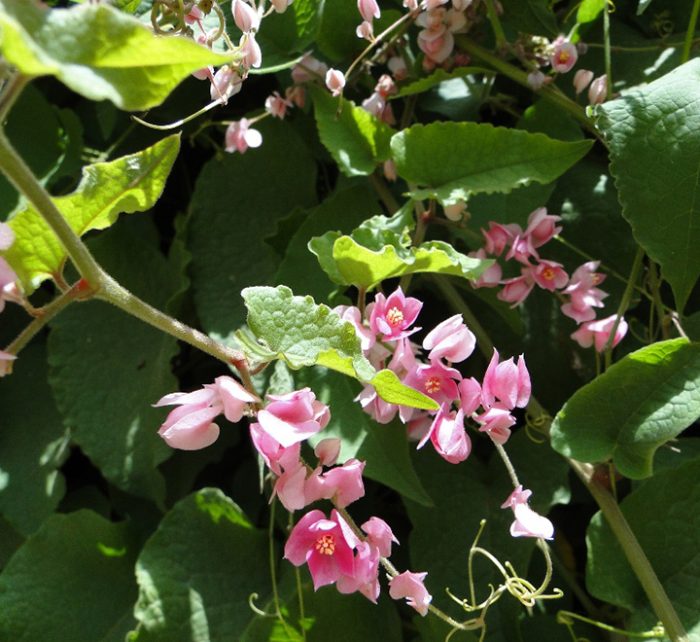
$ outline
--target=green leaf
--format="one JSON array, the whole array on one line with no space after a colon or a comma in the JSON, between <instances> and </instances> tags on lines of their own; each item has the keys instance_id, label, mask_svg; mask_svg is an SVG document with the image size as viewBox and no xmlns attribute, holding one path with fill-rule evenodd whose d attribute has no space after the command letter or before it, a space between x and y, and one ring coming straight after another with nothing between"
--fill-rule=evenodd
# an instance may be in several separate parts
<instances>
[{"instance_id":1,"label":"green leaf","mask_svg":"<svg viewBox=\"0 0 700 642\"><path fill-rule=\"evenodd\" d=\"M297 383L311 387L319 399L331 407L331 418L326 428L310 440L314 445L324 438L336 437L341 439L340 462L354 457L367 462L364 475L397 491L402 495L422 505L431 506L432 502L414 468L409 452L414 446L406 440L406 428L397 421L384 425L377 424L365 413L354 399L358 391L349 379L321 368L316 367L296 373Z\"/></svg>"},{"instance_id":2,"label":"green leaf","mask_svg":"<svg viewBox=\"0 0 700 642\"><path fill-rule=\"evenodd\" d=\"M67 455L69 435L55 406L47 380L48 371L45 347L38 345L31 345L22 351L20 358L15 363L12 376L3 381L0 387L0 406L2 410L2 430L0 434L0 511L19 532L26 535L34 532L53 511L64 494L65 484L63 476L58 470Z\"/></svg>"},{"instance_id":3,"label":"green leaf","mask_svg":"<svg viewBox=\"0 0 700 642\"><path fill-rule=\"evenodd\" d=\"M114 307L99 301L90 301L67 309L53 321L49 342L50 383L66 426L72 429L74 439L107 479L125 491L160 502L164 496L164 481L156 466L170 456L171 451L156 433L166 414L162 410L151 407L162 395L178 390L178 384L170 369L170 362L178 350L176 340ZM126 219L89 245L104 268L122 284L157 308L172 312L169 301L180 293L184 269L180 261L166 261L155 246L143 237L153 234L152 224L145 219Z\"/></svg>"},{"instance_id":4,"label":"green leaf","mask_svg":"<svg viewBox=\"0 0 700 642\"><path fill-rule=\"evenodd\" d=\"M123 524L113 524L90 511L83 510L66 515L60 514L51 516L34 536L30 537L11 559L0 578L0 639L16 642L74 642L79 639L98 642L121 642L133 624L131 610L137 595L133 574L136 546Z\"/></svg>"},{"instance_id":5,"label":"green leaf","mask_svg":"<svg viewBox=\"0 0 700 642\"><path fill-rule=\"evenodd\" d=\"M312 207L316 199L316 165L304 141L288 124L269 118L259 126L266 143L259 149L250 149L245 155L233 154L209 161L199 175L191 202L191 218L189 224L189 247L192 252L192 278L197 312L206 331L219 339L230 337L245 321L245 308L239 294L244 287L272 283L279 261L278 255L264 239L270 235L277 225L295 206ZM274 176L274 189L270 188L270 178Z\"/></svg>"},{"instance_id":6,"label":"green leaf","mask_svg":"<svg viewBox=\"0 0 700 642\"><path fill-rule=\"evenodd\" d=\"M694 459L674 469L661 471L642 484L622 501L621 509L687 631L690 640L698 640L700 636L700 563L697 545L697 533L700 528L700 487L697 482L700 471L700 460ZM629 609L632 613L627 628L631 630L643 630L651 628L658 621L616 538L600 512L592 519L587 532L588 557L585 581L590 592L598 598Z\"/></svg>"},{"instance_id":7,"label":"green leaf","mask_svg":"<svg viewBox=\"0 0 700 642\"><path fill-rule=\"evenodd\" d=\"M560 32L555 15L551 8L550 0L502 0L503 12L502 22L507 34L511 33L516 37L519 33L536 35L555 36Z\"/></svg>"},{"instance_id":8,"label":"green leaf","mask_svg":"<svg viewBox=\"0 0 700 642\"><path fill-rule=\"evenodd\" d=\"M270 287L248 287L241 292L248 312L248 325L258 339L263 341L266 347L294 369L314 365L317 361L319 353L330 350L336 350L343 356L362 356L359 340L352 325L344 321L326 305L317 305L311 297L294 296L291 290L286 286Z\"/></svg>"},{"instance_id":9,"label":"green leaf","mask_svg":"<svg viewBox=\"0 0 700 642\"><path fill-rule=\"evenodd\" d=\"M635 238L651 258L661 265L663 277L671 284L679 311L683 309L700 273L700 253L696 251L700 241L700 202L698 198L700 167L700 129L696 126L700 118L700 61L695 59L648 85L633 89L620 98L601 106L597 111L597 123L609 144L611 160L611 172L615 178L624 215L631 226Z\"/></svg>"},{"instance_id":10,"label":"green leaf","mask_svg":"<svg viewBox=\"0 0 700 642\"><path fill-rule=\"evenodd\" d=\"M494 74L493 70L479 67L458 67L448 72L440 67L429 75L402 86L396 95L392 99L423 93L445 81L453 79L459 79L469 75L478 74L490 75Z\"/></svg>"},{"instance_id":11,"label":"green leaf","mask_svg":"<svg viewBox=\"0 0 700 642\"><path fill-rule=\"evenodd\" d=\"M0 0L0 50L6 59L26 76L53 75L75 92L94 101L107 99L123 110L144 110L159 105L181 81L195 71L209 65L221 65L231 61L232 55L217 54L187 38L158 36L136 19L106 4L77 6L70 9L49 9L37 3L24 0Z\"/></svg>"},{"instance_id":12,"label":"green leaf","mask_svg":"<svg viewBox=\"0 0 700 642\"><path fill-rule=\"evenodd\" d=\"M268 54L288 54L298 52L302 52L312 44L316 37L320 22L320 12L323 5L316 0L295 0L282 15L274 13L265 20L264 27L258 36L260 45L264 53L263 62Z\"/></svg>"},{"instance_id":13,"label":"green leaf","mask_svg":"<svg viewBox=\"0 0 700 642\"><path fill-rule=\"evenodd\" d=\"M633 479L640 479L652 475L652 459L657 448L679 434L700 416L700 343L690 343L684 339L675 339L650 345L626 356L589 384L580 389L564 406L556 416L551 431L551 441L553 448L562 454L586 462L602 462L612 458L621 473Z\"/></svg>"},{"instance_id":14,"label":"green leaf","mask_svg":"<svg viewBox=\"0 0 700 642\"><path fill-rule=\"evenodd\" d=\"M413 192L412 197L416 199L437 198L441 203L450 204L467 199L473 194L484 192L508 192L514 188L532 182L547 183L554 180L584 156L592 145L592 141L565 142L554 140L542 134L532 134L519 130L469 122L439 122L428 125L415 125L393 136L391 140L391 151L399 175L407 181L427 187Z\"/></svg>"},{"instance_id":15,"label":"green leaf","mask_svg":"<svg viewBox=\"0 0 700 642\"><path fill-rule=\"evenodd\" d=\"M120 213L130 213L147 210L153 206L160 196L179 149L179 135L173 135L140 152L126 156L113 161L91 165L84 168L81 181L76 190L71 194L54 198L54 202L76 234L81 236L92 230L106 229L116 221ZM15 243L5 253L5 257L19 277L26 292L31 293L45 280L60 275L67 256L65 249L39 213L32 206L28 207L16 215L9 223L15 234Z\"/></svg>"},{"instance_id":16,"label":"green leaf","mask_svg":"<svg viewBox=\"0 0 700 642\"><path fill-rule=\"evenodd\" d=\"M372 378L371 382L380 397L386 402L416 408L428 410L438 410L440 406L437 402L414 389L403 384L392 370L384 369L379 372Z\"/></svg>"},{"instance_id":17,"label":"green leaf","mask_svg":"<svg viewBox=\"0 0 700 642\"><path fill-rule=\"evenodd\" d=\"M332 257L334 265L329 275L333 279L340 275L342 284L359 286L371 290L383 280L408 274L426 272L454 275L471 279L477 278L493 261L472 258L456 252L449 244L441 241L431 241L423 243L417 247L402 249L388 244L377 252L359 244L350 236L341 236L333 242ZM331 235L311 245L312 251L325 253L321 246L334 239ZM328 264L320 263L325 268Z\"/></svg>"},{"instance_id":18,"label":"green leaf","mask_svg":"<svg viewBox=\"0 0 700 642\"><path fill-rule=\"evenodd\" d=\"M313 88L312 93L318 130L321 141L331 154L342 172L347 176L368 175L372 173L378 164L388 159L390 155L389 142L394 132L388 125L360 107L341 97L334 97L324 90Z\"/></svg>"},{"instance_id":19,"label":"green leaf","mask_svg":"<svg viewBox=\"0 0 700 642\"><path fill-rule=\"evenodd\" d=\"M577 23L582 24L592 22L597 19L600 14L607 5L608 0L583 0L578 8L576 18Z\"/></svg>"},{"instance_id":20,"label":"green leaf","mask_svg":"<svg viewBox=\"0 0 700 642\"><path fill-rule=\"evenodd\" d=\"M205 488L180 501L164 518L154 535L146 543L136 563L136 575L139 586L139 595L135 610L139 626L129 639L135 642L194 640L200 642L216 642L224 640L238 640L254 615L247 601L252 593L266 595L270 588L267 542L266 534L254 528L236 505L218 489Z\"/></svg>"}]
</instances>

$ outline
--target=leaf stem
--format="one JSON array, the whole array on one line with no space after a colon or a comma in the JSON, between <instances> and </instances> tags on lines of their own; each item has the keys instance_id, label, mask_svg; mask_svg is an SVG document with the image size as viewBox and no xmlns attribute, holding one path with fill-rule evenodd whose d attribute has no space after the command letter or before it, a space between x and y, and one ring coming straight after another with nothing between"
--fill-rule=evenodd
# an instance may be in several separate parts
<instances>
[{"instance_id":1,"label":"leaf stem","mask_svg":"<svg viewBox=\"0 0 700 642\"><path fill-rule=\"evenodd\" d=\"M681 57L681 63L685 63L689 60L695 31L700 10L700 0L694 0L693 6L686 34Z\"/></svg>"},{"instance_id":2,"label":"leaf stem","mask_svg":"<svg viewBox=\"0 0 700 642\"><path fill-rule=\"evenodd\" d=\"M26 76L14 72L5 83L0 94L0 127L4 126L4 122L11 108L21 93L23 89L28 83L30 79Z\"/></svg>"},{"instance_id":3,"label":"leaf stem","mask_svg":"<svg viewBox=\"0 0 700 642\"><path fill-rule=\"evenodd\" d=\"M508 45L507 39L494 4L493 0L485 0L486 4L488 19L491 24L496 40L496 45L498 49L501 49Z\"/></svg>"},{"instance_id":4,"label":"leaf stem","mask_svg":"<svg viewBox=\"0 0 700 642\"><path fill-rule=\"evenodd\" d=\"M612 74L611 51L610 26L610 8L607 2L603 12L604 55L606 78L606 97L609 101L612 95L612 89L613 81Z\"/></svg>"},{"instance_id":5,"label":"leaf stem","mask_svg":"<svg viewBox=\"0 0 700 642\"><path fill-rule=\"evenodd\" d=\"M639 247L635 256L628 281L617 311L615 322L610 332L604 348L605 356L605 365L606 369L610 366L611 362L612 345L614 341L614 338L622 318L629 306L633 291L637 282L645 253L643 248Z\"/></svg>"},{"instance_id":6,"label":"leaf stem","mask_svg":"<svg viewBox=\"0 0 700 642\"><path fill-rule=\"evenodd\" d=\"M618 504L610 493L595 479L593 466L569 458L569 463L591 493L596 501L621 546L624 553L643 588L657 616L663 623L666 633L673 642L689 642L689 638L674 608L647 557L636 538Z\"/></svg>"}]
</instances>

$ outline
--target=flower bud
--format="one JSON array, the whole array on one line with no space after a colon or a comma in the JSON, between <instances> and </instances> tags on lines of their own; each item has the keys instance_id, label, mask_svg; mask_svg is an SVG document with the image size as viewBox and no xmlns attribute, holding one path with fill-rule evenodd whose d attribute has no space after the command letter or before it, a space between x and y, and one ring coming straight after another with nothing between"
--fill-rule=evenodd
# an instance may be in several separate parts
<instances>
[{"instance_id":1,"label":"flower bud","mask_svg":"<svg viewBox=\"0 0 700 642\"><path fill-rule=\"evenodd\" d=\"M325 78L325 82L327 87L331 92L333 96L339 96L341 95L345 85L345 79L344 74L340 71L332 68L327 71Z\"/></svg>"},{"instance_id":2,"label":"flower bud","mask_svg":"<svg viewBox=\"0 0 700 642\"><path fill-rule=\"evenodd\" d=\"M592 105L600 104L604 102L607 96L607 76L605 74L593 80L589 88L588 95L589 104Z\"/></svg>"},{"instance_id":3,"label":"flower bud","mask_svg":"<svg viewBox=\"0 0 700 642\"><path fill-rule=\"evenodd\" d=\"M232 12L235 24L242 32L247 33L253 30L258 30L260 23L260 17L256 10L243 0L232 0Z\"/></svg>"},{"instance_id":4,"label":"flower bud","mask_svg":"<svg viewBox=\"0 0 700 642\"><path fill-rule=\"evenodd\" d=\"M590 83L594 77L594 73L592 71L584 69L579 69L575 74L573 81L573 85L575 89L577 95L581 93Z\"/></svg>"},{"instance_id":5,"label":"flower bud","mask_svg":"<svg viewBox=\"0 0 700 642\"><path fill-rule=\"evenodd\" d=\"M371 23L374 18L379 19L381 14L379 7L376 0L357 0L357 7L364 21Z\"/></svg>"}]
</instances>

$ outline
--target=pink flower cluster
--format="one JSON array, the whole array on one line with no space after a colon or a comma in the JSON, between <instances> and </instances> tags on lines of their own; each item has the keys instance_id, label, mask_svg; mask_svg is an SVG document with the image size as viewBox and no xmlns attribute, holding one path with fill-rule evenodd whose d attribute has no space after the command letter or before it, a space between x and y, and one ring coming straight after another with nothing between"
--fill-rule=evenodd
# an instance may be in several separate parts
<instances>
[{"instance_id":1,"label":"pink flower cluster","mask_svg":"<svg viewBox=\"0 0 700 642\"><path fill-rule=\"evenodd\" d=\"M548 215L546 208L539 208L530 214L525 231L517 224L502 224L490 221L488 230L481 230L485 240L484 246L470 255L479 258L504 257L506 261L513 260L520 265L520 276L502 280L502 266L496 262L478 279L473 283L474 287L492 287L503 286L496 296L501 300L510 303L514 307L524 302L535 286L556 293L562 300L561 312L575 321L581 326L570 336L583 347L595 346L600 352L607 342L616 320L615 315L597 321L595 308L603 308L603 299L609 295L597 287L606 276L596 271L600 262L590 261L578 267L570 278L560 263L540 258L539 249L563 229L556 224L561 220L558 216ZM627 323L621 318L614 336L613 347L626 335Z\"/></svg>"},{"instance_id":2,"label":"pink flower cluster","mask_svg":"<svg viewBox=\"0 0 700 642\"><path fill-rule=\"evenodd\" d=\"M455 44L454 33L464 33L467 29L467 19L463 11L456 8L447 9L443 6L448 0L438 0L426 4L426 9L416 18L416 24L422 28L417 37L418 46L425 55L423 65L426 70L430 70L446 61L453 51Z\"/></svg>"},{"instance_id":3,"label":"pink flower cluster","mask_svg":"<svg viewBox=\"0 0 700 642\"><path fill-rule=\"evenodd\" d=\"M364 353L376 368L388 368L395 372L402 382L436 401L440 408L435 411L424 411L388 403L382 400L371 385L367 385L357 398L364 410L380 423L388 423L397 416L407 425L409 436L418 442L419 449L429 442L446 461L455 464L466 460L471 451L471 440L465 429L465 421L470 420L497 443L503 444L509 439L511 427L516 423L512 410L526 406L530 395L530 379L522 354L516 363L512 358L502 362L496 350L481 383L474 378L466 379L452 365L468 358L474 350L476 339L458 314L439 324L425 336L421 346L428 353L426 362L418 358L420 348L409 338L421 328L413 326L423 305L418 299L407 297L399 288L387 297L380 292L367 307L363 318L358 308L350 306L336 307L336 312L355 327Z\"/></svg>"}]
</instances>

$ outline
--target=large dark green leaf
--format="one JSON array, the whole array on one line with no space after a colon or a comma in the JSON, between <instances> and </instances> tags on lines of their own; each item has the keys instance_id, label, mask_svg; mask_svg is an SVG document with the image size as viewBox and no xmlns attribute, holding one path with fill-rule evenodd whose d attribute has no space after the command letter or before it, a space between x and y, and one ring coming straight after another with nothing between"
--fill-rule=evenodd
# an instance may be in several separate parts
<instances>
[{"instance_id":1,"label":"large dark green leaf","mask_svg":"<svg viewBox=\"0 0 700 642\"><path fill-rule=\"evenodd\" d=\"M631 90L619 99L602 105L598 110L597 124L608 141L611 158L611 171L616 180L624 216L631 225L636 240L662 268L662 276L672 285L678 308L683 309L700 273L700 253L696 250L700 242L700 129L697 125L700 121L700 60L693 60L648 85Z\"/></svg>"},{"instance_id":2,"label":"large dark green leaf","mask_svg":"<svg viewBox=\"0 0 700 642\"><path fill-rule=\"evenodd\" d=\"M681 338L653 344L627 355L602 375L576 392L555 417L551 433L551 445L563 455L587 462L602 462L612 458L619 471L630 478L639 479L652 475L653 454L660 446L676 436L700 417L700 345Z\"/></svg>"},{"instance_id":3,"label":"large dark green leaf","mask_svg":"<svg viewBox=\"0 0 700 642\"><path fill-rule=\"evenodd\" d=\"M133 624L132 607L137 595L133 572L137 549L124 524L111 523L91 511L84 510L66 515L53 515L14 555L0 576L0 639L9 642L74 642L81 640L96 642L121 642Z\"/></svg>"}]
</instances>

